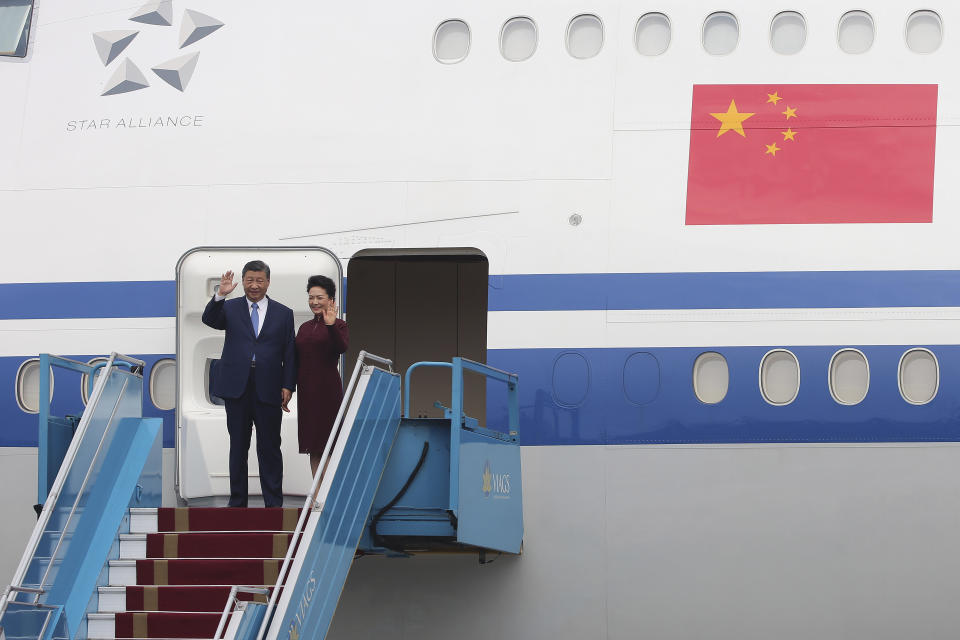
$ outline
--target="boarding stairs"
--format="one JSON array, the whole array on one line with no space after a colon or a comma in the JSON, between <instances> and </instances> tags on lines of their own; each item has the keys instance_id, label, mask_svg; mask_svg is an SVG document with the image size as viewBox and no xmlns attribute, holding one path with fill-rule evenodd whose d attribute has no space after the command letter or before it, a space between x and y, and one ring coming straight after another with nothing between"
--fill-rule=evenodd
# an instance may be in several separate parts
<instances>
[{"instance_id":1,"label":"boarding stairs","mask_svg":"<svg viewBox=\"0 0 960 640\"><path fill-rule=\"evenodd\" d=\"M142 400L135 383L143 384L135 360L113 354L102 372L59 471L14 582L0 601L0 640L47 639L177 638L259 640L325 638L354 557L366 554L399 555L436 551L520 553L522 524L516 376L456 357L452 363L419 363L407 370L405 399L401 397L400 376L392 372L390 361L361 352L320 465L328 471L316 478L301 508L159 508L159 421L139 418ZM488 430L463 413L463 375L466 370L506 383L509 400L508 430ZM450 368L453 392L442 420L409 417L411 373L422 366ZM110 493L111 500L96 497L96 491ZM134 364L124 371L120 363Z\"/></svg>"}]
</instances>

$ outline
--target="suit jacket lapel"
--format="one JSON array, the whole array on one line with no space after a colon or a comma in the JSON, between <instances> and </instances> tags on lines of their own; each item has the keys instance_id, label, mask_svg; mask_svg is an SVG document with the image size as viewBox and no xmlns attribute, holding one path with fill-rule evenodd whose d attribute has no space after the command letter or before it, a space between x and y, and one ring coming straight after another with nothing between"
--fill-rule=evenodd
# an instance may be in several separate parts
<instances>
[{"instance_id":1,"label":"suit jacket lapel","mask_svg":"<svg viewBox=\"0 0 960 640\"><path fill-rule=\"evenodd\" d=\"M238 299L239 304L235 304L240 315L241 323L245 323L248 334L256 340L257 336L254 334L250 312L250 310L245 297Z\"/></svg>"},{"instance_id":2,"label":"suit jacket lapel","mask_svg":"<svg viewBox=\"0 0 960 640\"><path fill-rule=\"evenodd\" d=\"M275 307L276 303L267 297L265 298L269 300L268 305L267 304L269 313L267 313L265 317L261 314L260 335L264 335L264 332L267 328L267 322L270 321L272 325L272 320L276 314L273 312L277 309ZM252 322L251 324L251 332L252 330ZM255 337L258 339L258 336Z\"/></svg>"}]
</instances>

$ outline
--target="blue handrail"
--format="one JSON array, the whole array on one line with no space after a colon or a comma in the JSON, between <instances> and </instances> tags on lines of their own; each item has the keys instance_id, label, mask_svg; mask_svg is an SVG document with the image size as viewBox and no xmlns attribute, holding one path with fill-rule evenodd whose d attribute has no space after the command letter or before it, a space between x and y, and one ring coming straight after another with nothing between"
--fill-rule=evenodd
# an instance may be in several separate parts
<instances>
[{"instance_id":1,"label":"blue handrail","mask_svg":"<svg viewBox=\"0 0 960 640\"><path fill-rule=\"evenodd\" d=\"M448 362L430 361L421 361L411 365L407 370L404 379L404 418L410 418L410 399L411 379L412 373L416 368L427 367L453 368L452 364Z\"/></svg>"}]
</instances>

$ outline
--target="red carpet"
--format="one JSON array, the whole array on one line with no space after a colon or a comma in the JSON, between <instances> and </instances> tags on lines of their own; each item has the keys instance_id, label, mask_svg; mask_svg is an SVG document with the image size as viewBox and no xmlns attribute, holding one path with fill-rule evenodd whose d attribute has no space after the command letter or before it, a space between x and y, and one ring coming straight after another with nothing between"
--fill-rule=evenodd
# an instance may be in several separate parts
<instances>
[{"instance_id":1,"label":"red carpet","mask_svg":"<svg viewBox=\"0 0 960 640\"><path fill-rule=\"evenodd\" d=\"M137 577L137 584L142 585L274 585L283 559L147 559L136 561Z\"/></svg>"},{"instance_id":2,"label":"red carpet","mask_svg":"<svg viewBox=\"0 0 960 640\"><path fill-rule=\"evenodd\" d=\"M158 532L216 531L293 531L296 526L301 510L292 508L160 508L158 512Z\"/></svg>"},{"instance_id":3,"label":"red carpet","mask_svg":"<svg viewBox=\"0 0 960 640\"><path fill-rule=\"evenodd\" d=\"M230 591L230 586L194 586L172 585L170 586L126 586L126 606L128 611L206 612L222 612ZM252 600L266 603L268 599L266 595L238 593L239 600Z\"/></svg>"},{"instance_id":4,"label":"red carpet","mask_svg":"<svg viewBox=\"0 0 960 640\"><path fill-rule=\"evenodd\" d=\"M213 638L218 626L222 613L170 613L166 612L132 613L116 613L115 629L117 638Z\"/></svg>"},{"instance_id":5,"label":"red carpet","mask_svg":"<svg viewBox=\"0 0 960 640\"><path fill-rule=\"evenodd\" d=\"M126 611L115 615L115 633L117 638L213 638L232 585L274 585L300 514L300 509L169 508L158 510L159 533L146 535L146 559L136 560L137 586L126 586ZM239 599L266 602L267 596L240 593Z\"/></svg>"},{"instance_id":6,"label":"red carpet","mask_svg":"<svg viewBox=\"0 0 960 640\"><path fill-rule=\"evenodd\" d=\"M286 533L160 533L147 535L147 558L281 558L285 557L292 534Z\"/></svg>"}]
</instances>

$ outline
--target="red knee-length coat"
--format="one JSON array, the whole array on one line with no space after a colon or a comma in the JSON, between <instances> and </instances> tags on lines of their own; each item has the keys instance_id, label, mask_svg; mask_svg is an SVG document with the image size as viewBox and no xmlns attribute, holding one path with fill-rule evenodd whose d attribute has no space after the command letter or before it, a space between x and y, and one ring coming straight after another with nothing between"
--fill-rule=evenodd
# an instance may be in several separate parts
<instances>
[{"instance_id":1,"label":"red knee-length coat","mask_svg":"<svg viewBox=\"0 0 960 640\"><path fill-rule=\"evenodd\" d=\"M296 336L297 364L297 400L299 449L301 453L322 453L333 426L343 395L342 383L338 368L339 358L348 348L349 331L345 321L338 319L328 327L321 318L315 318L301 325Z\"/></svg>"}]
</instances>

